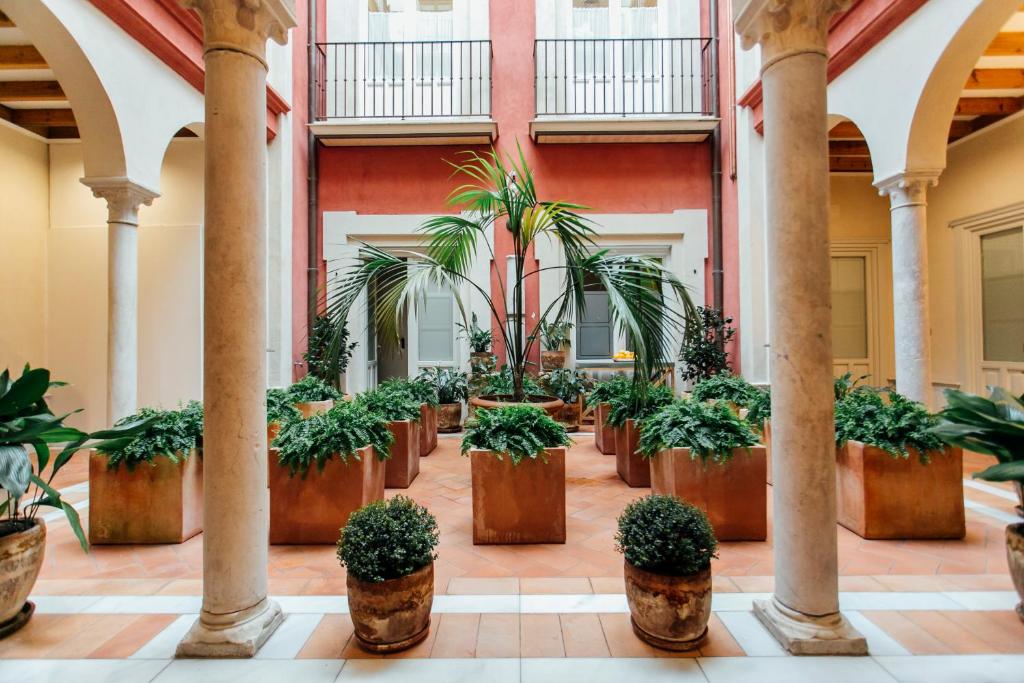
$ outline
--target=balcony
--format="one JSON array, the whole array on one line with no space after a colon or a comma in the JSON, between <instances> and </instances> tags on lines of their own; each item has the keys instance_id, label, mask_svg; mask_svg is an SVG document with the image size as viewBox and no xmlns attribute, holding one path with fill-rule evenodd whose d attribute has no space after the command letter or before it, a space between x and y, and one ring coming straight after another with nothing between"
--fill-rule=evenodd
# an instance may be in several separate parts
<instances>
[{"instance_id":1,"label":"balcony","mask_svg":"<svg viewBox=\"0 0 1024 683\"><path fill-rule=\"evenodd\" d=\"M442 145L447 144L490 144L497 137L497 127L491 118L491 42L486 40L330 43L318 44L315 72L317 98L315 119L310 127L324 145L334 146Z\"/></svg>"},{"instance_id":2,"label":"balcony","mask_svg":"<svg viewBox=\"0 0 1024 683\"><path fill-rule=\"evenodd\" d=\"M719 122L712 95L713 78L712 41L706 38L633 38L629 39L540 39L535 42L535 72L536 116L530 127L531 137L541 143L622 142L701 142Z\"/></svg>"}]
</instances>

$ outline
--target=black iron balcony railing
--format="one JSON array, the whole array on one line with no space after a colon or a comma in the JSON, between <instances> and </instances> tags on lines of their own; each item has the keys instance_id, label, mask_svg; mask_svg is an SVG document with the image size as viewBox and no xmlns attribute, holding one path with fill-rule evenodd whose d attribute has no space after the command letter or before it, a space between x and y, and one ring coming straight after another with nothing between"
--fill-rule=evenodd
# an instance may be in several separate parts
<instances>
[{"instance_id":1,"label":"black iron balcony railing","mask_svg":"<svg viewBox=\"0 0 1024 683\"><path fill-rule=\"evenodd\" d=\"M491 42L484 40L332 43L318 44L315 75L318 95L316 120L364 118L410 119L436 117L490 116L491 111Z\"/></svg>"},{"instance_id":2,"label":"black iron balcony railing","mask_svg":"<svg viewBox=\"0 0 1024 683\"><path fill-rule=\"evenodd\" d=\"M539 116L560 115L714 115L711 93L712 63L711 39L706 38L612 38L606 39L538 39L535 44L535 69L536 111Z\"/></svg>"}]
</instances>

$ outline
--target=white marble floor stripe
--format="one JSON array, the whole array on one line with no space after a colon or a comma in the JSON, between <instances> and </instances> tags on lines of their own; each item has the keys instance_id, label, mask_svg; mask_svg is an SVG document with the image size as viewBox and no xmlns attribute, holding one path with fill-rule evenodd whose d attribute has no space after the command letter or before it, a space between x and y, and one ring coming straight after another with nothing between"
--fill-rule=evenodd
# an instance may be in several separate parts
<instances>
[{"instance_id":1,"label":"white marble floor stripe","mask_svg":"<svg viewBox=\"0 0 1024 683\"><path fill-rule=\"evenodd\" d=\"M969 478L963 478L964 486L1016 503L1020 500L1014 492L1005 490L977 480Z\"/></svg>"},{"instance_id":2,"label":"white marble floor stripe","mask_svg":"<svg viewBox=\"0 0 1024 683\"><path fill-rule=\"evenodd\" d=\"M332 683L339 679L339 674L349 662L342 660L219 660L182 659L171 662L154 680L158 683L278 683L289 681L296 683Z\"/></svg>"},{"instance_id":3,"label":"white marble floor stripe","mask_svg":"<svg viewBox=\"0 0 1024 683\"><path fill-rule=\"evenodd\" d=\"M355 683L365 681L377 683L520 683L521 662L518 658L498 659L440 659L358 659L348 660L337 679L338 683Z\"/></svg>"},{"instance_id":4,"label":"white marble floor stripe","mask_svg":"<svg viewBox=\"0 0 1024 683\"><path fill-rule=\"evenodd\" d=\"M736 612L718 613L719 618L748 657L759 657L786 656L786 652L752 612Z\"/></svg>"},{"instance_id":5,"label":"white marble floor stripe","mask_svg":"<svg viewBox=\"0 0 1024 683\"><path fill-rule=\"evenodd\" d=\"M906 656L912 654L887 633L857 610L847 610L842 612L854 628L864 636L868 643L869 652L873 655Z\"/></svg>"},{"instance_id":6,"label":"white marble floor stripe","mask_svg":"<svg viewBox=\"0 0 1024 683\"><path fill-rule=\"evenodd\" d=\"M172 663L167 659L143 661L133 660L81 660L23 659L21 660L0 660L0 681L20 681L36 683L125 683L148 682L153 680Z\"/></svg>"},{"instance_id":7,"label":"white marble floor stripe","mask_svg":"<svg viewBox=\"0 0 1024 683\"><path fill-rule=\"evenodd\" d=\"M900 683L1013 683L1024 679L1024 655L958 655L956 656L930 656L896 657L880 656L873 658Z\"/></svg>"},{"instance_id":8,"label":"white marble floor stripe","mask_svg":"<svg viewBox=\"0 0 1024 683\"><path fill-rule=\"evenodd\" d=\"M966 509L979 513L1008 524L1017 523L1022 520L1018 515L1005 512L977 502L965 499L964 504Z\"/></svg>"},{"instance_id":9,"label":"white marble floor stripe","mask_svg":"<svg viewBox=\"0 0 1024 683\"><path fill-rule=\"evenodd\" d=\"M1012 610L1020 602L1020 598L1015 591L981 591L977 592L950 592L943 594L953 601L961 605L967 610L978 611L1001 610Z\"/></svg>"},{"instance_id":10,"label":"white marble floor stripe","mask_svg":"<svg viewBox=\"0 0 1024 683\"><path fill-rule=\"evenodd\" d=\"M322 619L322 615L316 614L289 614L256 655L256 659L291 659L295 658Z\"/></svg>"},{"instance_id":11,"label":"white marble floor stripe","mask_svg":"<svg viewBox=\"0 0 1024 683\"><path fill-rule=\"evenodd\" d=\"M709 683L736 683L749 681L759 683L897 683L897 679L871 657L759 657L755 659L735 657L697 659L701 669Z\"/></svg>"},{"instance_id":12,"label":"white marble floor stripe","mask_svg":"<svg viewBox=\"0 0 1024 683\"><path fill-rule=\"evenodd\" d=\"M566 683L578 681L589 683L622 683L626 682L661 683L707 683L696 659L684 658L645 658L615 659L601 658L585 659L523 658L521 662L521 683Z\"/></svg>"}]
</instances>

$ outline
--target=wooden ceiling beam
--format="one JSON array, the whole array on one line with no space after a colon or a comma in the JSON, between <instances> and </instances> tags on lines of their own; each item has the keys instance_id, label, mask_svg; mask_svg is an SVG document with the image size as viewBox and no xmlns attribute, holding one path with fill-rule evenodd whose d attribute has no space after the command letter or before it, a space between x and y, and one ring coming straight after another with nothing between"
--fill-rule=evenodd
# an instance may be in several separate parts
<instances>
[{"instance_id":1,"label":"wooden ceiling beam","mask_svg":"<svg viewBox=\"0 0 1024 683\"><path fill-rule=\"evenodd\" d=\"M68 101L59 83L55 81L8 81L0 83L0 101L20 101L47 102Z\"/></svg>"},{"instance_id":2,"label":"wooden ceiling beam","mask_svg":"<svg viewBox=\"0 0 1024 683\"><path fill-rule=\"evenodd\" d=\"M1008 89L1019 89L1024 88L1024 69L974 69L965 86L967 90L987 89L991 90Z\"/></svg>"},{"instance_id":3,"label":"wooden ceiling beam","mask_svg":"<svg viewBox=\"0 0 1024 683\"><path fill-rule=\"evenodd\" d=\"M1024 56L1024 32L1001 32L996 37L984 52L984 56Z\"/></svg>"},{"instance_id":4,"label":"wooden ceiling beam","mask_svg":"<svg viewBox=\"0 0 1024 683\"><path fill-rule=\"evenodd\" d=\"M35 47L28 45L0 45L0 70L45 69L49 68L46 62Z\"/></svg>"},{"instance_id":5,"label":"wooden ceiling beam","mask_svg":"<svg viewBox=\"0 0 1024 683\"><path fill-rule=\"evenodd\" d=\"M867 143L863 141L845 140L832 140L829 144L829 155L833 157L870 157L870 152Z\"/></svg>"},{"instance_id":6,"label":"wooden ceiling beam","mask_svg":"<svg viewBox=\"0 0 1024 683\"><path fill-rule=\"evenodd\" d=\"M1022 107L1021 99L1014 97L980 97L974 98L966 97L959 100L956 110L955 115L962 116L1007 115L1020 111Z\"/></svg>"},{"instance_id":7,"label":"wooden ceiling beam","mask_svg":"<svg viewBox=\"0 0 1024 683\"><path fill-rule=\"evenodd\" d=\"M974 130L973 121L962 121L954 120L951 125L949 135L949 141L954 141L967 135L975 131Z\"/></svg>"},{"instance_id":8,"label":"wooden ceiling beam","mask_svg":"<svg viewBox=\"0 0 1024 683\"><path fill-rule=\"evenodd\" d=\"M0 11L0 28L11 28L16 27L14 23L7 15Z\"/></svg>"},{"instance_id":9,"label":"wooden ceiling beam","mask_svg":"<svg viewBox=\"0 0 1024 683\"><path fill-rule=\"evenodd\" d=\"M75 126L76 122L72 110L66 109L14 109L12 123L23 126Z\"/></svg>"},{"instance_id":10,"label":"wooden ceiling beam","mask_svg":"<svg viewBox=\"0 0 1024 683\"><path fill-rule=\"evenodd\" d=\"M869 157L829 157L830 171L834 173L853 172L872 172L873 168Z\"/></svg>"},{"instance_id":11,"label":"wooden ceiling beam","mask_svg":"<svg viewBox=\"0 0 1024 683\"><path fill-rule=\"evenodd\" d=\"M863 135L857 126L853 123L849 121L842 121L834 126L829 133L829 138L840 138L863 139Z\"/></svg>"}]
</instances>

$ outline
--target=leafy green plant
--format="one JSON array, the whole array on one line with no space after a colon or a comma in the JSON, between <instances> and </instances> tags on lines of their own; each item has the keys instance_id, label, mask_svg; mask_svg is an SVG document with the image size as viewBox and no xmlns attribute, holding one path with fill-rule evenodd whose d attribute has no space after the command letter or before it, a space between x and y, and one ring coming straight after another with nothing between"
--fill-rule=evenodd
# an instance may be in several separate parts
<instances>
[{"instance_id":1,"label":"leafy green plant","mask_svg":"<svg viewBox=\"0 0 1024 683\"><path fill-rule=\"evenodd\" d=\"M379 388L358 395L355 401L366 408L370 412L382 418L387 422L409 420L416 422L420 421L420 402L404 391L389 390L385 388Z\"/></svg>"},{"instance_id":2,"label":"leafy green plant","mask_svg":"<svg viewBox=\"0 0 1024 683\"><path fill-rule=\"evenodd\" d=\"M573 325L571 322L565 321L549 323L548 321L542 320L538 327L544 349L548 351L559 351L570 344L570 335Z\"/></svg>"},{"instance_id":3,"label":"leafy green plant","mask_svg":"<svg viewBox=\"0 0 1024 683\"><path fill-rule=\"evenodd\" d=\"M461 334L466 338L473 352L478 353L485 353L490 351L493 341L493 334L491 330L481 328L478 323L478 318L476 313L472 313L470 322L468 325L464 323L457 323L457 327L461 330Z\"/></svg>"},{"instance_id":4,"label":"leafy green plant","mask_svg":"<svg viewBox=\"0 0 1024 683\"><path fill-rule=\"evenodd\" d=\"M742 377L726 371L711 376L696 383L692 392L692 396L695 400L702 401L714 400L723 401L734 404L740 407L747 407L749 402L755 397L756 388Z\"/></svg>"},{"instance_id":5,"label":"leafy green plant","mask_svg":"<svg viewBox=\"0 0 1024 683\"><path fill-rule=\"evenodd\" d=\"M512 396L514 392L515 380L512 372L507 365L502 365L499 371L486 374L482 378L482 387L480 393L485 395ZM523 385L525 396L538 396L543 395L543 391L537 383L529 376L524 376Z\"/></svg>"},{"instance_id":6,"label":"leafy green plant","mask_svg":"<svg viewBox=\"0 0 1024 683\"><path fill-rule=\"evenodd\" d=\"M440 539L436 519L428 510L409 498L399 495L389 499L372 502L351 514L337 544L337 556L341 565L347 568L349 574L362 581L377 583L407 576L428 565L437 558L435 549Z\"/></svg>"},{"instance_id":7,"label":"leafy green plant","mask_svg":"<svg viewBox=\"0 0 1024 683\"><path fill-rule=\"evenodd\" d=\"M640 421L657 412L663 407L671 403L675 399L671 388L665 385L640 386L632 381L627 392L611 397L609 402L611 407L607 419L607 425L614 427L620 427L629 419Z\"/></svg>"},{"instance_id":8,"label":"leafy green plant","mask_svg":"<svg viewBox=\"0 0 1024 683\"><path fill-rule=\"evenodd\" d=\"M78 410L62 415L55 415L48 406L45 395L51 388L63 387L66 383L51 381L49 370L41 368L32 369L26 365L20 377L12 382L9 369L0 374L0 486L7 496L0 506L0 536L23 531L35 525L40 507L50 507L63 511L83 550L88 551L88 543L76 509L61 497L60 491L52 486L53 479L78 451L84 448L113 449L132 440L149 427L149 420L145 419L90 433L65 425L64 421ZM55 444L64 444L54 458L50 447ZM29 454L29 448L37 455L34 463Z\"/></svg>"},{"instance_id":9,"label":"leafy green plant","mask_svg":"<svg viewBox=\"0 0 1024 683\"><path fill-rule=\"evenodd\" d=\"M634 501L628 505L618 519L618 530L615 538L617 550L622 553L627 561L636 568L657 574L673 576L690 576L709 569L718 547L714 531L706 515L700 509L673 496L661 495L648 495Z\"/></svg>"},{"instance_id":10,"label":"leafy green plant","mask_svg":"<svg viewBox=\"0 0 1024 683\"><path fill-rule=\"evenodd\" d=\"M754 428L760 430L763 426L771 417L771 399L770 390L766 389L760 389L755 387L755 390L750 397L746 405L748 412L746 419Z\"/></svg>"},{"instance_id":11,"label":"leafy green plant","mask_svg":"<svg viewBox=\"0 0 1024 683\"><path fill-rule=\"evenodd\" d=\"M437 391L432 383L421 378L411 379L399 378L395 377L387 380L379 384L377 388L380 391L401 393L406 395L419 404L424 403L435 406L440 402Z\"/></svg>"},{"instance_id":12,"label":"leafy green plant","mask_svg":"<svg viewBox=\"0 0 1024 683\"><path fill-rule=\"evenodd\" d=\"M587 396L587 402L588 406L593 407L603 403L610 403L614 398L629 393L632 382L629 378L621 374L617 374L607 380L596 383L594 387L590 390Z\"/></svg>"},{"instance_id":13,"label":"leafy green plant","mask_svg":"<svg viewBox=\"0 0 1024 683\"><path fill-rule=\"evenodd\" d=\"M333 387L338 389L340 375L346 370L357 342L348 343L349 333L346 323L336 329L327 316L321 315L314 320L313 327L308 339L307 350L301 355L307 364L308 373L320 379Z\"/></svg>"},{"instance_id":14,"label":"leafy green plant","mask_svg":"<svg viewBox=\"0 0 1024 683\"><path fill-rule=\"evenodd\" d=\"M301 403L330 400L340 401L343 397L341 392L323 380L311 374L308 374L297 382L288 387L287 391L293 402Z\"/></svg>"},{"instance_id":15,"label":"leafy green plant","mask_svg":"<svg viewBox=\"0 0 1024 683\"><path fill-rule=\"evenodd\" d=\"M687 327L679 358L682 366L681 375L682 379L697 382L730 370L726 345L734 338L735 330L730 324L734 320L730 317L723 317L721 311L710 307L698 306L693 320Z\"/></svg>"},{"instance_id":16,"label":"leafy green plant","mask_svg":"<svg viewBox=\"0 0 1024 683\"><path fill-rule=\"evenodd\" d=\"M115 470L123 463L130 471L142 463L152 464L156 456L163 456L176 463L188 458L193 449L201 448L203 431L203 405L197 401L190 401L184 407L174 410L143 408L136 414L123 418L115 423L114 427L122 427L145 421L148 427L132 439L127 439L97 447L96 451L107 456L109 469Z\"/></svg>"},{"instance_id":17,"label":"leafy green plant","mask_svg":"<svg viewBox=\"0 0 1024 683\"><path fill-rule=\"evenodd\" d=\"M533 459L540 458L546 462L545 449L571 445L571 441L567 434L564 426L554 420L539 408L523 405L515 405L492 409L476 409L474 418L467 422L461 448L464 455L472 448L492 451L499 460L508 455L514 465L518 465L524 458Z\"/></svg>"},{"instance_id":18,"label":"leafy green plant","mask_svg":"<svg viewBox=\"0 0 1024 683\"><path fill-rule=\"evenodd\" d=\"M295 406L292 398L286 390L281 388L271 388L266 391L267 421L268 424L285 422L290 419L298 418L302 415Z\"/></svg>"},{"instance_id":19,"label":"leafy green plant","mask_svg":"<svg viewBox=\"0 0 1024 683\"><path fill-rule=\"evenodd\" d=\"M292 476L299 473L304 479L311 465L316 464L318 471L322 471L328 462L336 456L343 462L348 463L349 458L359 459L358 449L372 445L379 460L389 459L393 438L385 419L367 409L362 403L345 401L337 404L327 412L314 415L306 419L293 419L284 423L273 445L279 448L278 465L288 467Z\"/></svg>"},{"instance_id":20,"label":"leafy green plant","mask_svg":"<svg viewBox=\"0 0 1024 683\"><path fill-rule=\"evenodd\" d=\"M914 449L918 451L921 462L929 463L930 453L943 449L942 440L931 430L939 424L937 416L930 414L924 406L895 392L888 392L888 401L884 400L881 392L868 390L853 390L835 404L835 441L840 448L850 440L859 441L879 448L893 457L906 459L910 457L909 450Z\"/></svg>"},{"instance_id":21,"label":"leafy green plant","mask_svg":"<svg viewBox=\"0 0 1024 683\"><path fill-rule=\"evenodd\" d=\"M568 404L576 403L582 395L586 393L593 385L593 381L584 373L571 369L563 368L550 371L540 376L539 381L541 387L547 392Z\"/></svg>"},{"instance_id":22,"label":"leafy green plant","mask_svg":"<svg viewBox=\"0 0 1024 683\"><path fill-rule=\"evenodd\" d=\"M985 470L974 473L973 477L990 481L1007 481L1024 482L1024 396L1015 397L1001 387L995 387L987 399L948 388L945 393L948 406L939 413L941 422L929 431L947 443L975 452L994 456L998 462Z\"/></svg>"},{"instance_id":23,"label":"leafy green plant","mask_svg":"<svg viewBox=\"0 0 1024 683\"><path fill-rule=\"evenodd\" d=\"M645 458L654 458L661 449L688 448L693 459L699 458L706 463L709 458L714 462L725 463L732 457L734 449L741 448L748 449L758 443L758 437L747 422L739 417L723 403L711 404L692 399L681 399L666 406L658 412L644 420L641 427L638 450Z\"/></svg>"},{"instance_id":24,"label":"leafy green plant","mask_svg":"<svg viewBox=\"0 0 1024 683\"><path fill-rule=\"evenodd\" d=\"M834 379L834 398L837 402L857 391L873 391L873 389L862 383L870 376L865 374L853 379L852 372L846 372L841 376Z\"/></svg>"},{"instance_id":25,"label":"leafy green plant","mask_svg":"<svg viewBox=\"0 0 1024 683\"><path fill-rule=\"evenodd\" d=\"M467 400L469 388L466 373L449 368L433 367L422 370L418 378L422 381L431 384L437 394L439 404L451 404Z\"/></svg>"}]
</instances>

